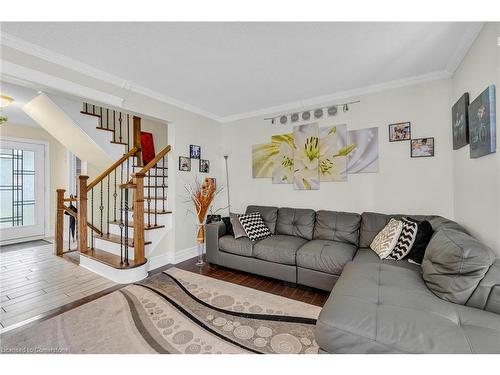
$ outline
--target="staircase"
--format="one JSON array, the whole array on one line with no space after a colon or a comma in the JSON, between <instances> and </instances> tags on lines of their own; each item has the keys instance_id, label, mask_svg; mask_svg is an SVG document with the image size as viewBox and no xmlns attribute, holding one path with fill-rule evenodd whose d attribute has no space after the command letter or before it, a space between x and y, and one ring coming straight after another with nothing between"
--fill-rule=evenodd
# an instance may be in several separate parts
<instances>
[{"instance_id":1,"label":"staircase","mask_svg":"<svg viewBox=\"0 0 500 375\"><path fill-rule=\"evenodd\" d=\"M167 155L170 150L169 144L158 152L153 160L144 165L141 154L141 119L136 116L83 102L82 114L95 117L97 121L96 129L109 133L109 143L123 146L124 154L90 183L87 176L79 176L77 197L65 197L63 189L57 189L56 242L56 255L63 255L64 211L76 218L77 224L78 250L80 254L80 265L119 283L128 283L140 280L147 276L148 267L147 262L148 249L162 238L170 221L171 212L167 206L168 172ZM77 212L71 211L65 202L76 202Z\"/></svg>"}]
</instances>

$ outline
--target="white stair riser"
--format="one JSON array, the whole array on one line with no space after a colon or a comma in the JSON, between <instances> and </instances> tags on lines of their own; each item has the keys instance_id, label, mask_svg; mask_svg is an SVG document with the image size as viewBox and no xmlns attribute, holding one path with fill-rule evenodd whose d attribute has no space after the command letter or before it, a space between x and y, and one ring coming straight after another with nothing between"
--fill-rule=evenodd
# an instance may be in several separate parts
<instances>
[{"instance_id":1,"label":"white stair riser","mask_svg":"<svg viewBox=\"0 0 500 375\"><path fill-rule=\"evenodd\" d=\"M112 224L110 223L109 229L111 234L120 235L120 228L118 224ZM156 228L158 229L145 230L145 241L152 241L152 236L151 232L163 229L164 228ZM133 239L134 233L134 228L132 227L128 227L128 236ZM125 235L125 231L124 230L123 235ZM146 225L147 227L147 222Z\"/></svg>"},{"instance_id":2,"label":"white stair riser","mask_svg":"<svg viewBox=\"0 0 500 375\"><path fill-rule=\"evenodd\" d=\"M95 247L101 250L120 256L120 244L109 241L104 240L97 238L95 238ZM129 259L134 259L134 248L129 246L128 249ZM123 251L125 251L125 246L123 246Z\"/></svg>"},{"instance_id":3,"label":"white stair riser","mask_svg":"<svg viewBox=\"0 0 500 375\"><path fill-rule=\"evenodd\" d=\"M157 224L160 225L164 225L164 224L167 220L166 216L172 215L170 214L157 214ZM146 214L145 212L144 216L144 220L147 225L148 219L148 215L152 215L151 216L150 220L151 224L154 224L154 214ZM128 211L128 216L129 220L133 220L134 211ZM161 208L159 205L158 207L159 211Z\"/></svg>"},{"instance_id":4,"label":"white stair riser","mask_svg":"<svg viewBox=\"0 0 500 375\"><path fill-rule=\"evenodd\" d=\"M147 263L141 266L133 268L127 269L116 269L107 265L87 257L81 255L80 262L80 266L87 268L91 271L99 274L115 282L124 284L136 282L141 280L147 277L148 275L147 269L149 268Z\"/></svg>"}]
</instances>

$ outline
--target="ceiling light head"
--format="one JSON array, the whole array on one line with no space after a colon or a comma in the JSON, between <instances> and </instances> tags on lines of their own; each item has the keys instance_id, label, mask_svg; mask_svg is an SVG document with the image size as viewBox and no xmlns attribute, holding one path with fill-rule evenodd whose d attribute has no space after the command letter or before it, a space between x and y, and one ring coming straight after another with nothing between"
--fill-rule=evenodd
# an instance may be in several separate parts
<instances>
[{"instance_id":1,"label":"ceiling light head","mask_svg":"<svg viewBox=\"0 0 500 375\"><path fill-rule=\"evenodd\" d=\"M348 104L344 104L343 107L343 112L345 112L349 111L349 107Z\"/></svg>"},{"instance_id":2,"label":"ceiling light head","mask_svg":"<svg viewBox=\"0 0 500 375\"><path fill-rule=\"evenodd\" d=\"M328 108L328 115L333 116L337 114L337 106L332 106Z\"/></svg>"},{"instance_id":3,"label":"ceiling light head","mask_svg":"<svg viewBox=\"0 0 500 375\"><path fill-rule=\"evenodd\" d=\"M12 97L5 95L0 95L0 108L4 108L8 106L14 102L14 100Z\"/></svg>"},{"instance_id":4,"label":"ceiling light head","mask_svg":"<svg viewBox=\"0 0 500 375\"><path fill-rule=\"evenodd\" d=\"M284 125L285 124L286 124L288 119L287 116L284 115L280 117L280 123Z\"/></svg>"}]
</instances>

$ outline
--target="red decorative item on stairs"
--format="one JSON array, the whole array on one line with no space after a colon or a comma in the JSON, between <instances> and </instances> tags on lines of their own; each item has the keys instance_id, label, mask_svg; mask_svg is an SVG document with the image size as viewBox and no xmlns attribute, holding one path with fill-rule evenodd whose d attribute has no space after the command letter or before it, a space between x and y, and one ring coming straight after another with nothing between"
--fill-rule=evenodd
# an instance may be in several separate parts
<instances>
[{"instance_id":1,"label":"red decorative item on stairs","mask_svg":"<svg viewBox=\"0 0 500 375\"><path fill-rule=\"evenodd\" d=\"M141 138L142 156L144 164L145 165L149 163L155 156L153 137L152 133L145 132L141 132Z\"/></svg>"}]
</instances>

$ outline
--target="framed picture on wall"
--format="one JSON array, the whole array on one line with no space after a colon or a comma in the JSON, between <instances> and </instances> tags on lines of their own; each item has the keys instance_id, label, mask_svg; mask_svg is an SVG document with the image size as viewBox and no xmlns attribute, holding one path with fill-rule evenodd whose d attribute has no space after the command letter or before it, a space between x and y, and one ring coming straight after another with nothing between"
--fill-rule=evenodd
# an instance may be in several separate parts
<instances>
[{"instance_id":1,"label":"framed picture on wall","mask_svg":"<svg viewBox=\"0 0 500 375\"><path fill-rule=\"evenodd\" d=\"M434 138L430 137L426 138L412 139L411 142L411 150L410 150L412 158L429 157L434 157Z\"/></svg>"},{"instance_id":2,"label":"framed picture on wall","mask_svg":"<svg viewBox=\"0 0 500 375\"><path fill-rule=\"evenodd\" d=\"M196 145L190 145L190 158L195 159L201 159L201 147Z\"/></svg>"},{"instance_id":3,"label":"framed picture on wall","mask_svg":"<svg viewBox=\"0 0 500 375\"><path fill-rule=\"evenodd\" d=\"M209 160L206 160L200 159L199 168L199 172L202 173L209 173Z\"/></svg>"},{"instance_id":4,"label":"framed picture on wall","mask_svg":"<svg viewBox=\"0 0 500 375\"><path fill-rule=\"evenodd\" d=\"M477 158L496 152L496 125L495 102L495 86L491 85L478 96L468 107L469 125L470 158Z\"/></svg>"},{"instance_id":5,"label":"framed picture on wall","mask_svg":"<svg viewBox=\"0 0 500 375\"><path fill-rule=\"evenodd\" d=\"M469 122L468 117L469 95L468 93L464 93L460 99L453 105L452 110L452 123L453 145L453 150L459 149L469 143Z\"/></svg>"},{"instance_id":6,"label":"framed picture on wall","mask_svg":"<svg viewBox=\"0 0 500 375\"><path fill-rule=\"evenodd\" d=\"M191 172L191 159L187 157L181 156L179 156L179 171Z\"/></svg>"},{"instance_id":7,"label":"framed picture on wall","mask_svg":"<svg viewBox=\"0 0 500 375\"><path fill-rule=\"evenodd\" d=\"M401 122L399 123L390 124L389 127L389 141L391 142L406 141L411 139L411 123L409 122Z\"/></svg>"}]
</instances>

